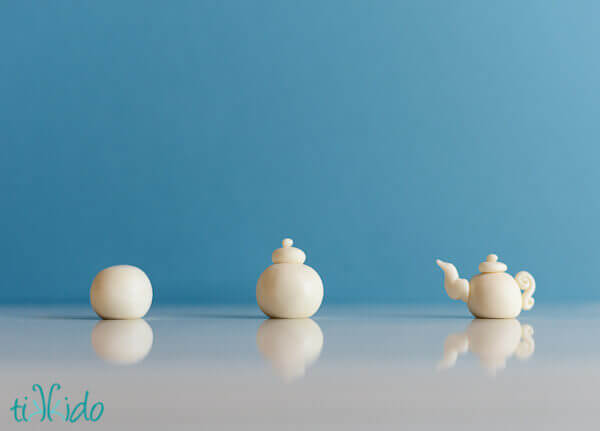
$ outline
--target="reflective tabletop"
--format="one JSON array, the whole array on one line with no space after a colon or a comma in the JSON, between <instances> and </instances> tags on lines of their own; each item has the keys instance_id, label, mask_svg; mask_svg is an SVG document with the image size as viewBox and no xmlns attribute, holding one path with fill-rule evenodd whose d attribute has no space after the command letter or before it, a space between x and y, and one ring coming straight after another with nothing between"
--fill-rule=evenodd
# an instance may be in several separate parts
<instances>
[{"instance_id":1,"label":"reflective tabletop","mask_svg":"<svg viewBox=\"0 0 600 431\"><path fill-rule=\"evenodd\" d=\"M144 321L100 321L88 306L3 306L0 310L0 355L3 385L0 400L4 412L0 417L2 429L95 428L120 429L326 429L398 429L399 425L411 430L456 429L562 429L573 424L588 430L600 421L598 388L600 384L600 304L540 305L515 320L472 319L462 304L443 305L324 306L313 319L266 319L255 306L154 306Z\"/></svg>"}]
</instances>

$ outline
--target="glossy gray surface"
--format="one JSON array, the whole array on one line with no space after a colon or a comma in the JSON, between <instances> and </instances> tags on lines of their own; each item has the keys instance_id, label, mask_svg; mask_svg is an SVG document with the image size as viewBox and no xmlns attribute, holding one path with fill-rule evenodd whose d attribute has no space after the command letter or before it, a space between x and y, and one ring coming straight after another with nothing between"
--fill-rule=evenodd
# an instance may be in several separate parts
<instances>
[{"instance_id":1,"label":"glossy gray surface","mask_svg":"<svg viewBox=\"0 0 600 431\"><path fill-rule=\"evenodd\" d=\"M87 306L3 307L0 311L0 355L2 379L0 426L4 429L84 428L93 425L82 420L68 425L60 420L39 422L39 414L26 424L16 423L11 408L18 396L20 402L29 397L28 415L34 411L32 385L38 383L47 391L52 383L61 383L60 394L75 406L89 390L89 406L101 400L106 410L94 427L116 429L398 429L399 424L411 429L561 429L576 424L588 429L600 419L598 412L600 305L535 306L534 310L522 314L518 322L472 320L463 304L453 303L446 306L324 306L312 321L266 321L256 307L154 307L144 323L99 322Z\"/></svg>"}]
</instances>

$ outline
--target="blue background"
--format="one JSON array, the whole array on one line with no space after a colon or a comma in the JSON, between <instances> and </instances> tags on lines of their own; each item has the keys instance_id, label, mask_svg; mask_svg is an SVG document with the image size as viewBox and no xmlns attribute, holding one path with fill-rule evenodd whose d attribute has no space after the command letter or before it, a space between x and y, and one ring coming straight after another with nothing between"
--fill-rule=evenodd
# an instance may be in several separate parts
<instances>
[{"instance_id":1,"label":"blue background","mask_svg":"<svg viewBox=\"0 0 600 431\"><path fill-rule=\"evenodd\" d=\"M98 2L60 1L49 2L5 1L0 7L0 118L1 302L85 302L95 273L108 265L127 263L141 266L153 281L156 302L254 302L255 282L284 236L292 236L324 279L327 302L447 301L435 257L455 262L463 277L471 277L488 252L497 252L513 274L525 268L537 277L536 303L600 298L598 267L600 156L600 2L590 1L181 1L104 1Z\"/></svg>"}]
</instances>

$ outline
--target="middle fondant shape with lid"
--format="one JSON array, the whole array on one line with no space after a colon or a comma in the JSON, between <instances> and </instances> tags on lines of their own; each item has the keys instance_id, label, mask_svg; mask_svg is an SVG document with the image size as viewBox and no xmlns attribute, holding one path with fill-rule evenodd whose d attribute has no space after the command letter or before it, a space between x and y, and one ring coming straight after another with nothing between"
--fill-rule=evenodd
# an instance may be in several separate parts
<instances>
[{"instance_id":1,"label":"middle fondant shape with lid","mask_svg":"<svg viewBox=\"0 0 600 431\"><path fill-rule=\"evenodd\" d=\"M323 299L323 283L317 272L312 268L304 264L307 255L301 250L292 246L294 242L290 239L284 239L282 243L283 247L275 250L272 255L273 264L264 271L259 278L256 289L257 303L261 310L270 317L279 318L301 318L310 317L318 311Z\"/></svg>"}]
</instances>

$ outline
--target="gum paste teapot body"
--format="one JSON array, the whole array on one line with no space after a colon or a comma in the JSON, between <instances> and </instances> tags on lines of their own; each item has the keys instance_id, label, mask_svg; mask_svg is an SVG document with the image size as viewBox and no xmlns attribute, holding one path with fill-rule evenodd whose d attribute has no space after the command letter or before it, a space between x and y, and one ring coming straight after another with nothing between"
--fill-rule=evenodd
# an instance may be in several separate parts
<instances>
[{"instance_id":1,"label":"gum paste teapot body","mask_svg":"<svg viewBox=\"0 0 600 431\"><path fill-rule=\"evenodd\" d=\"M477 318L516 318L522 310L530 310L534 304L533 294L535 290L535 281L532 275L525 271L521 271L513 278L510 274L506 273L507 267L504 263L498 262L498 255L490 254L479 266L480 274L475 275L470 281L460 279L456 268L453 264L437 260L438 266L445 272L444 283L446 292L452 299L465 301L471 313Z\"/></svg>"},{"instance_id":2,"label":"gum paste teapot body","mask_svg":"<svg viewBox=\"0 0 600 431\"><path fill-rule=\"evenodd\" d=\"M291 239L287 238L282 241L282 247L275 250L272 255L273 265L269 266L260 276L256 288L256 295L258 306L267 316L277 318L307 318L315 314L321 305L324 293L322 280L316 271L304 263L306 259L305 253L296 247L292 247L293 243Z\"/></svg>"}]
</instances>

